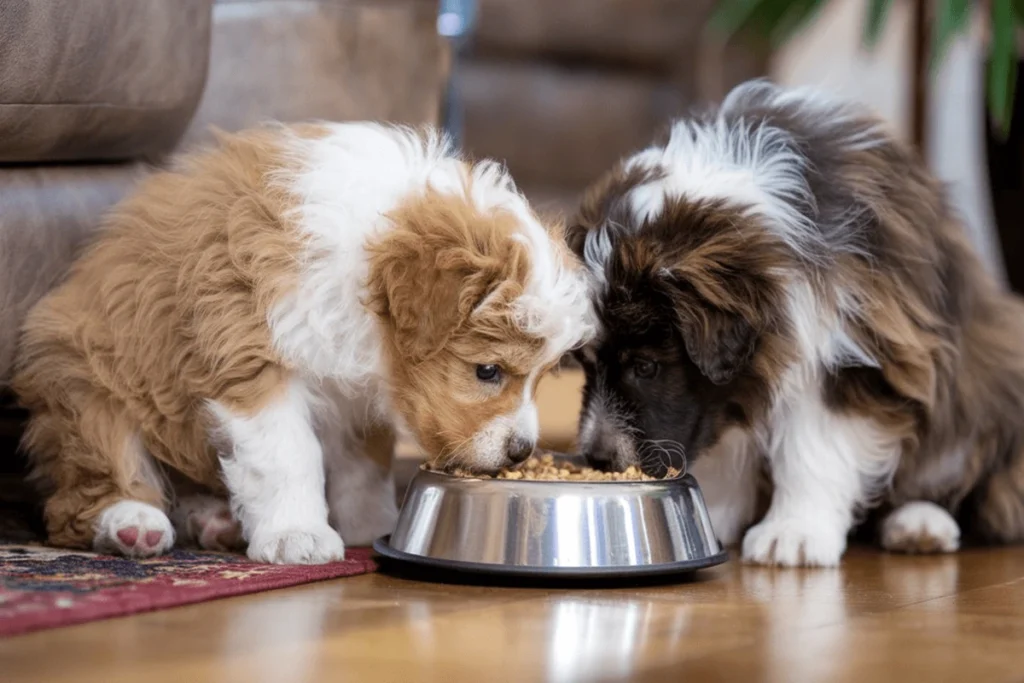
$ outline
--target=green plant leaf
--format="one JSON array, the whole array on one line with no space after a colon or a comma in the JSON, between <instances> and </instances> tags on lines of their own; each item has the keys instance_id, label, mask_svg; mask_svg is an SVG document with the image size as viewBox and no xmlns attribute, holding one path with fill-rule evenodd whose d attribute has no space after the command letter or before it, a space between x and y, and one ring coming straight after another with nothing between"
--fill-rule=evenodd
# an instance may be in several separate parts
<instances>
[{"instance_id":1,"label":"green plant leaf","mask_svg":"<svg viewBox=\"0 0 1024 683\"><path fill-rule=\"evenodd\" d=\"M869 0L867 16L865 21L862 39L865 47L872 49L877 45L893 2L892 0Z\"/></svg>"},{"instance_id":2,"label":"green plant leaf","mask_svg":"<svg viewBox=\"0 0 1024 683\"><path fill-rule=\"evenodd\" d=\"M728 40L739 32L746 30L754 30L764 36L773 36L785 17L793 11L794 7L809 4L815 4L823 0L721 0L709 20L708 27L723 39Z\"/></svg>"},{"instance_id":3,"label":"green plant leaf","mask_svg":"<svg viewBox=\"0 0 1024 683\"><path fill-rule=\"evenodd\" d=\"M795 34L805 27L824 5L827 0L792 0L772 27L769 36L771 45L776 48L782 46Z\"/></svg>"},{"instance_id":4,"label":"green plant leaf","mask_svg":"<svg viewBox=\"0 0 1024 683\"><path fill-rule=\"evenodd\" d=\"M778 0L729 0L722 0L717 5L709 21L709 27L727 40L749 23L750 19L759 8L764 5L779 4Z\"/></svg>"},{"instance_id":5,"label":"green plant leaf","mask_svg":"<svg viewBox=\"0 0 1024 683\"><path fill-rule=\"evenodd\" d=\"M1005 136L1008 132L1013 108L1017 69L1016 36L1016 24L1014 16L1013 0L991 0L991 23L992 35L988 79L988 99L990 112L998 135Z\"/></svg>"},{"instance_id":6,"label":"green plant leaf","mask_svg":"<svg viewBox=\"0 0 1024 683\"><path fill-rule=\"evenodd\" d=\"M969 29L971 14L971 0L938 0L933 24L934 30L930 60L930 68L933 70L937 69L948 50L949 46L958 35L964 33Z\"/></svg>"},{"instance_id":7,"label":"green plant leaf","mask_svg":"<svg viewBox=\"0 0 1024 683\"><path fill-rule=\"evenodd\" d=\"M765 36L771 36L787 12L790 11L791 2L762 2L760 6L753 12L747 26Z\"/></svg>"}]
</instances>

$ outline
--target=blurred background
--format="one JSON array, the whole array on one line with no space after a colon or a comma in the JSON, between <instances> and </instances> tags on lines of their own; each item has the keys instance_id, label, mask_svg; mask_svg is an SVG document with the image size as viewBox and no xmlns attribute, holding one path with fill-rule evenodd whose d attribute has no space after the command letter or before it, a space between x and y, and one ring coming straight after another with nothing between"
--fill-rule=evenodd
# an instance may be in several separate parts
<instances>
[{"instance_id":1,"label":"blurred background","mask_svg":"<svg viewBox=\"0 0 1024 683\"><path fill-rule=\"evenodd\" d=\"M570 213L582 188L622 155L645 145L670 118L719 98L741 80L764 75L786 85L817 84L867 104L884 117L896 135L920 148L940 177L949 184L952 199L965 218L978 247L991 268L1001 278L1009 271L1015 288L1024 288L1018 269L1008 268L1001 251L1010 249L1015 265L1024 260L1019 243L1021 163L1020 126L1008 126L1008 137L994 136L987 119L985 88L989 18L989 5L966 0L892 0L763 1L667 0L452 0L442 3L440 29L452 35L456 50L446 119L470 153L504 159L522 188L542 208ZM737 7L751 14L781 6L780 17L758 23L756 15L725 39L712 20ZM878 13L875 39L869 45L864 34L872 12ZM943 30L942 57L929 54Z\"/></svg>"},{"instance_id":2,"label":"blurred background","mask_svg":"<svg viewBox=\"0 0 1024 683\"><path fill-rule=\"evenodd\" d=\"M1018 63L1023 0L162 0L0 0L0 502L12 487L22 492L24 462L14 454L24 418L6 391L19 325L30 306L60 279L110 206L130 191L146 168L210 139L211 126L231 131L266 120L377 119L416 124L442 123L473 156L501 159L541 211L571 216L583 188L622 156L646 145L671 119L719 100L735 83L766 76L786 85L816 84L867 104L883 117L894 134L917 147L943 181L991 272L1018 291L1024 291L1024 136ZM581 378L569 371L542 386L540 399L546 445L567 448L575 431Z\"/></svg>"},{"instance_id":3,"label":"blurred background","mask_svg":"<svg viewBox=\"0 0 1024 683\"><path fill-rule=\"evenodd\" d=\"M450 39L454 55L443 121L472 155L504 160L522 189L542 211L570 217L585 186L621 157L648 144L670 119L719 100L731 87L749 78L766 77L785 85L817 85L867 105L883 118L893 134L918 149L949 189L951 202L962 215L976 247L995 277L1024 292L1024 223L1022 107L1013 107L1023 88L1016 88L1021 2L958 0L547 0L447 0L440 5L439 32ZM559 449L572 447L582 379L570 370L541 384L539 399L545 445ZM994 87L991 76L1001 68L1006 72Z\"/></svg>"}]
</instances>

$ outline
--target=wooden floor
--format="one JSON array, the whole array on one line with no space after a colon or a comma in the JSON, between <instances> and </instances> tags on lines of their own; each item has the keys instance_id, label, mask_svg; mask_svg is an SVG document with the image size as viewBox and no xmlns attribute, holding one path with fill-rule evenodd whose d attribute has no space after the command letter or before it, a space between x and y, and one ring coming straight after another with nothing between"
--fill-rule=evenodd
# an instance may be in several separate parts
<instances>
[{"instance_id":1,"label":"wooden floor","mask_svg":"<svg viewBox=\"0 0 1024 683\"><path fill-rule=\"evenodd\" d=\"M774 682L925 683L931 681L978 683L1024 682L1024 548L967 551L954 556L928 558L891 556L865 549L852 551L839 571L770 570L730 564L706 572L695 582L675 586L590 589L491 588L422 583L377 574L340 580L46 632L0 641L0 682L147 683L365 681L376 683L586 681L592 680ZM546 444L556 449L571 442L583 378L568 372L543 384L538 398ZM415 461L402 461L398 479L407 479L416 468Z\"/></svg>"},{"instance_id":2,"label":"wooden floor","mask_svg":"<svg viewBox=\"0 0 1024 683\"><path fill-rule=\"evenodd\" d=\"M706 572L700 580L682 585L632 588L566 589L471 587L414 582L381 575L369 575L46 632L0 641L0 681L132 682L171 681L175 683L305 681L443 682L636 680L641 681L836 681L921 683L936 680L987 683L1024 680L1024 548L964 552L960 555L932 558L889 556L867 550L853 551L839 571L766 570L731 564Z\"/></svg>"}]
</instances>

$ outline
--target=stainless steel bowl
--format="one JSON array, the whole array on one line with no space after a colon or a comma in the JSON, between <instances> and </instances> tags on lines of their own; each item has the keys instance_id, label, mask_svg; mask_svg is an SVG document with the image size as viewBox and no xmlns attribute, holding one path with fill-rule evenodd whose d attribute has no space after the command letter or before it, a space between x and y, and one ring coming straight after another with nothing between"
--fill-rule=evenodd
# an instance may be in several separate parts
<instances>
[{"instance_id":1,"label":"stainless steel bowl","mask_svg":"<svg viewBox=\"0 0 1024 683\"><path fill-rule=\"evenodd\" d=\"M502 574L593 577L686 572L725 562L727 555L714 534L699 487L690 475L658 481L541 481L462 478L421 469L410 484L394 534L377 541L373 547L386 558L447 570Z\"/></svg>"}]
</instances>

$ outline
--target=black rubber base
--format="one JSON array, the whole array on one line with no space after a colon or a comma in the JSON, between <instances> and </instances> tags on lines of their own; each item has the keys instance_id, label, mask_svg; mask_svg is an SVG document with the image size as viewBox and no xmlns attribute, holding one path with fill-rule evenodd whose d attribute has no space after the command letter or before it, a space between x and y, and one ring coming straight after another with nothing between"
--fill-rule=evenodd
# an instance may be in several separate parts
<instances>
[{"instance_id":1,"label":"black rubber base","mask_svg":"<svg viewBox=\"0 0 1024 683\"><path fill-rule=\"evenodd\" d=\"M546 583L583 580L602 583L641 582L667 582L669 578L679 582L691 581L696 571L718 565L728 561L729 555L725 550L713 556L687 561L625 568L617 567L585 568L561 567L547 568L525 567L446 560L410 554L392 548L388 536L375 540L373 548L384 561L384 566L407 578L454 583L494 583L503 580L513 580L517 583Z\"/></svg>"}]
</instances>

